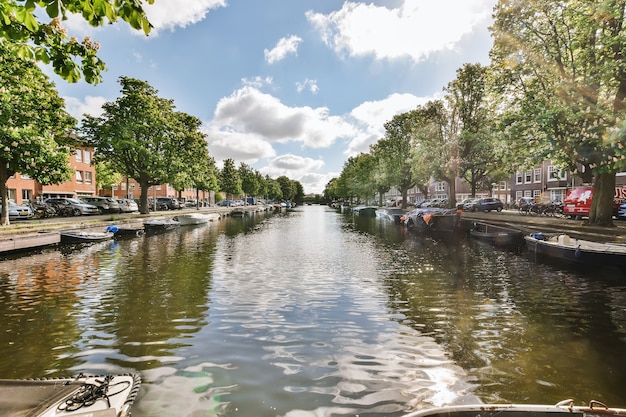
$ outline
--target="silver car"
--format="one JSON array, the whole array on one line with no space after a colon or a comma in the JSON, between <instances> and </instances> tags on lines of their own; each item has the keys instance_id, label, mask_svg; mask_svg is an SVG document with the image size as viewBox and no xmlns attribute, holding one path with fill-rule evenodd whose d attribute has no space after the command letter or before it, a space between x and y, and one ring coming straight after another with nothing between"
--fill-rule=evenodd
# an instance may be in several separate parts
<instances>
[{"instance_id":1,"label":"silver car","mask_svg":"<svg viewBox=\"0 0 626 417\"><path fill-rule=\"evenodd\" d=\"M137 203L134 200L130 199L116 199L117 203L118 203L121 210L121 212L127 213L138 212L139 210Z\"/></svg>"},{"instance_id":2,"label":"silver car","mask_svg":"<svg viewBox=\"0 0 626 417\"><path fill-rule=\"evenodd\" d=\"M31 208L27 206L17 204L10 200L8 205L9 217L10 220L23 219L27 219L32 218L34 214ZM2 207L0 203L0 211Z\"/></svg>"},{"instance_id":3,"label":"silver car","mask_svg":"<svg viewBox=\"0 0 626 417\"><path fill-rule=\"evenodd\" d=\"M88 204L78 199L74 198L50 198L45 200L45 204L50 204L56 207L61 209L61 213L67 215L75 215L73 216L86 215L99 214L99 208L94 205Z\"/></svg>"}]
</instances>

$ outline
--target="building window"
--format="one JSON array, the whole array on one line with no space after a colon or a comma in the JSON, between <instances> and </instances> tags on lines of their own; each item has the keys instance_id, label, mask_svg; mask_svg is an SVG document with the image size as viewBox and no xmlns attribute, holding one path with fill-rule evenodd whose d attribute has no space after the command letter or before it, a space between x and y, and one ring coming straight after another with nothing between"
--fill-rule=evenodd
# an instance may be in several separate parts
<instances>
[{"instance_id":1,"label":"building window","mask_svg":"<svg viewBox=\"0 0 626 417\"><path fill-rule=\"evenodd\" d=\"M129 188L130 190L134 190L135 188L135 183L129 183Z\"/></svg>"},{"instance_id":2,"label":"building window","mask_svg":"<svg viewBox=\"0 0 626 417\"><path fill-rule=\"evenodd\" d=\"M533 190L524 190L524 197L531 197L533 196L532 191Z\"/></svg>"},{"instance_id":3,"label":"building window","mask_svg":"<svg viewBox=\"0 0 626 417\"><path fill-rule=\"evenodd\" d=\"M553 166L549 166L548 169L548 181L557 181L566 180L566 174L564 171Z\"/></svg>"},{"instance_id":4,"label":"building window","mask_svg":"<svg viewBox=\"0 0 626 417\"><path fill-rule=\"evenodd\" d=\"M535 183L540 183L541 181L541 168L535 168L533 172L534 180Z\"/></svg>"},{"instance_id":5,"label":"building window","mask_svg":"<svg viewBox=\"0 0 626 417\"><path fill-rule=\"evenodd\" d=\"M83 162L87 164L90 164L91 162L91 152L87 150L84 150L84 155Z\"/></svg>"},{"instance_id":6,"label":"building window","mask_svg":"<svg viewBox=\"0 0 626 417\"><path fill-rule=\"evenodd\" d=\"M84 172L76 170L76 182L79 183L83 183L83 173Z\"/></svg>"},{"instance_id":7,"label":"building window","mask_svg":"<svg viewBox=\"0 0 626 417\"><path fill-rule=\"evenodd\" d=\"M523 182L523 174L521 172L517 172L516 175L516 184L522 184Z\"/></svg>"},{"instance_id":8,"label":"building window","mask_svg":"<svg viewBox=\"0 0 626 417\"><path fill-rule=\"evenodd\" d=\"M92 182L92 172L88 171L86 171L85 174L85 183L87 184L91 184Z\"/></svg>"},{"instance_id":9,"label":"building window","mask_svg":"<svg viewBox=\"0 0 626 417\"><path fill-rule=\"evenodd\" d=\"M527 184L532 182L532 171L526 171L525 174L525 183Z\"/></svg>"},{"instance_id":10,"label":"building window","mask_svg":"<svg viewBox=\"0 0 626 417\"><path fill-rule=\"evenodd\" d=\"M533 197L537 198L537 197L541 196L541 190L533 190Z\"/></svg>"},{"instance_id":11,"label":"building window","mask_svg":"<svg viewBox=\"0 0 626 417\"><path fill-rule=\"evenodd\" d=\"M77 149L75 152L75 156L76 162L81 162L83 161L82 154L83 156L82 151L81 149Z\"/></svg>"},{"instance_id":12,"label":"building window","mask_svg":"<svg viewBox=\"0 0 626 417\"><path fill-rule=\"evenodd\" d=\"M22 201L28 201L32 200L33 193L32 190L26 189L22 189Z\"/></svg>"},{"instance_id":13,"label":"building window","mask_svg":"<svg viewBox=\"0 0 626 417\"><path fill-rule=\"evenodd\" d=\"M516 201L519 201L523 196L523 192L521 191L516 191Z\"/></svg>"},{"instance_id":14,"label":"building window","mask_svg":"<svg viewBox=\"0 0 626 417\"><path fill-rule=\"evenodd\" d=\"M505 191L507 190L507 183L506 181L502 181L500 184L500 185L499 189Z\"/></svg>"},{"instance_id":15,"label":"building window","mask_svg":"<svg viewBox=\"0 0 626 417\"><path fill-rule=\"evenodd\" d=\"M446 191L445 186L445 182L436 182L435 185L435 192L444 192Z\"/></svg>"},{"instance_id":16,"label":"building window","mask_svg":"<svg viewBox=\"0 0 626 417\"><path fill-rule=\"evenodd\" d=\"M119 185L121 185L121 189L120 187L121 190L126 190L126 184L127 183L123 182Z\"/></svg>"}]
</instances>

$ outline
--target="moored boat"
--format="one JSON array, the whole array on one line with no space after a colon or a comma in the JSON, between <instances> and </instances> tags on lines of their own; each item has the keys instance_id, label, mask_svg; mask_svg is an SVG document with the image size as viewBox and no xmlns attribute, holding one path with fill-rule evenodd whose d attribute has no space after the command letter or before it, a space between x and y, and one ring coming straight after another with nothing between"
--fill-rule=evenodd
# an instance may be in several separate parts
<instances>
[{"instance_id":1,"label":"moored boat","mask_svg":"<svg viewBox=\"0 0 626 417\"><path fill-rule=\"evenodd\" d=\"M357 206L352 209L353 214L358 215L364 217L374 217L376 214L376 209L375 207L367 206Z\"/></svg>"},{"instance_id":2,"label":"moored boat","mask_svg":"<svg viewBox=\"0 0 626 417\"><path fill-rule=\"evenodd\" d=\"M105 232L80 231L64 231L60 233L60 244L73 244L92 243L112 239L115 235L110 231Z\"/></svg>"},{"instance_id":3,"label":"moored boat","mask_svg":"<svg viewBox=\"0 0 626 417\"><path fill-rule=\"evenodd\" d=\"M522 245L524 241L523 234L519 229L515 229L511 227L506 227L483 222L473 222L470 230L469 231L470 236L475 238L492 244L496 246L504 246L513 247Z\"/></svg>"},{"instance_id":4,"label":"moored boat","mask_svg":"<svg viewBox=\"0 0 626 417\"><path fill-rule=\"evenodd\" d=\"M401 221L407 228L420 233L453 233L459 231L460 214L454 209L430 208L418 208L411 211L401 217Z\"/></svg>"},{"instance_id":5,"label":"moored boat","mask_svg":"<svg viewBox=\"0 0 626 417\"><path fill-rule=\"evenodd\" d=\"M134 374L123 375L85 376L81 374L71 378L30 379L26 380L0 379L0 414L10 416L54 417L69 416L115 417L130 416L130 409L137 395L141 381L138 375Z\"/></svg>"},{"instance_id":6,"label":"moored boat","mask_svg":"<svg viewBox=\"0 0 626 417\"><path fill-rule=\"evenodd\" d=\"M174 229L180 226L180 222L172 219L153 219L147 221L143 223L144 227L146 233L155 233Z\"/></svg>"},{"instance_id":7,"label":"moored boat","mask_svg":"<svg viewBox=\"0 0 626 417\"><path fill-rule=\"evenodd\" d=\"M597 401L591 401L588 406L575 406L573 400L569 399L560 402L555 405L513 404L480 404L458 405L443 407L433 408L412 412L403 417L522 417L596 417L600 415L604 417L615 416L622 416L626 415L626 409L616 408L610 408L603 404Z\"/></svg>"},{"instance_id":8,"label":"moored boat","mask_svg":"<svg viewBox=\"0 0 626 417\"><path fill-rule=\"evenodd\" d=\"M396 208L392 207L390 208L381 208L377 209L375 213L377 218L392 221L395 223L400 223L402 216L406 214L406 210L400 208Z\"/></svg>"},{"instance_id":9,"label":"moored boat","mask_svg":"<svg viewBox=\"0 0 626 417\"><path fill-rule=\"evenodd\" d=\"M218 213L187 213L179 215L174 218L179 222L181 226L188 225L196 225L205 224L211 221L219 220L220 216Z\"/></svg>"},{"instance_id":10,"label":"moored boat","mask_svg":"<svg viewBox=\"0 0 626 417\"><path fill-rule=\"evenodd\" d=\"M557 259L568 262L602 266L610 266L622 268L626 268L626 245L613 243L604 243L572 238L568 235L562 234L552 236L548 236L541 233L536 233L524 236L529 252L536 255L540 255Z\"/></svg>"},{"instance_id":11,"label":"moored boat","mask_svg":"<svg viewBox=\"0 0 626 417\"><path fill-rule=\"evenodd\" d=\"M112 226L107 226L107 231L112 232L117 239L123 238L127 238L136 237L143 235L145 230L144 227L133 227L129 226L125 227Z\"/></svg>"}]
</instances>

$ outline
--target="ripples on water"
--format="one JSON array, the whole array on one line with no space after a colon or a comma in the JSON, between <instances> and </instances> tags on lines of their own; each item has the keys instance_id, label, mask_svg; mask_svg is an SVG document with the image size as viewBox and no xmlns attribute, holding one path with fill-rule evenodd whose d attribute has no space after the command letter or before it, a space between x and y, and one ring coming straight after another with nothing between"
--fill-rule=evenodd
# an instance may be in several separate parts
<instances>
[{"instance_id":1,"label":"ripples on water","mask_svg":"<svg viewBox=\"0 0 626 417\"><path fill-rule=\"evenodd\" d=\"M0 337L0 377L21 378L88 373L140 372L144 382L132 416L325 416L336 415L399 416L408 411L438 405L477 401L554 403L567 397L583 401L594 399L625 407L621 390L626 378L623 360L626 326L626 292L623 285L576 271L529 261L526 254L495 250L465 239L450 241L419 238L398 227L370 219L354 219L323 207L312 206L281 214L224 220L216 224L63 252L53 251L0 262L0 315L5 331Z\"/></svg>"}]
</instances>

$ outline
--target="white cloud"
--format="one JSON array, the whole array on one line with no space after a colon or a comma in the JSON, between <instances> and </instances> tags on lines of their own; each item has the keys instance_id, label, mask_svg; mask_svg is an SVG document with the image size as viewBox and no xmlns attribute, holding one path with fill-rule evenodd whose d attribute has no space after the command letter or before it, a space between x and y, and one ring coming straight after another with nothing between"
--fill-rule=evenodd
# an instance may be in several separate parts
<instances>
[{"instance_id":1,"label":"white cloud","mask_svg":"<svg viewBox=\"0 0 626 417\"><path fill-rule=\"evenodd\" d=\"M307 89L313 94L318 94L316 93L320 90L317 84L317 80L313 80L307 79L303 82L297 82L296 85L297 92L299 93Z\"/></svg>"},{"instance_id":2,"label":"white cloud","mask_svg":"<svg viewBox=\"0 0 626 417\"><path fill-rule=\"evenodd\" d=\"M284 175L293 180L299 181L307 193L314 193L321 194L331 178L338 176L336 173L318 173L313 171L321 169L324 165L324 161L319 159L314 159L291 154L286 154L277 157L270 161L268 166L263 167L259 171L264 175L268 175L272 178L276 178L280 176Z\"/></svg>"},{"instance_id":3,"label":"white cloud","mask_svg":"<svg viewBox=\"0 0 626 417\"><path fill-rule=\"evenodd\" d=\"M360 127L358 134L353 137L344 153L347 156L354 156L361 152L369 152L369 146L383 137L385 133L384 124L392 119L394 115L415 109L419 105L424 104L436 97L417 97L411 94L393 94L382 100L365 102L360 105L351 111L350 115Z\"/></svg>"},{"instance_id":4,"label":"white cloud","mask_svg":"<svg viewBox=\"0 0 626 417\"><path fill-rule=\"evenodd\" d=\"M275 97L247 86L238 90L228 97L223 98L218 102L212 123L219 130L228 130L242 134L256 135L269 142L285 143L290 142L301 142L305 147L316 148L323 148L331 146L338 139L352 136L355 132L352 126L340 117L328 115L328 108L294 107L286 106Z\"/></svg>"},{"instance_id":5,"label":"white cloud","mask_svg":"<svg viewBox=\"0 0 626 417\"><path fill-rule=\"evenodd\" d=\"M85 96L84 101L74 97L63 97L66 104L66 109L70 115L71 115L79 121L82 119L84 114L88 114L95 117L99 117L103 113L102 105L107 102L106 98L99 96Z\"/></svg>"},{"instance_id":6,"label":"white cloud","mask_svg":"<svg viewBox=\"0 0 626 417\"><path fill-rule=\"evenodd\" d=\"M210 10L228 6L225 0L157 0L152 5L144 4L143 6L149 21L153 24L155 33L163 29L175 29L177 26L182 28L202 21Z\"/></svg>"},{"instance_id":7,"label":"white cloud","mask_svg":"<svg viewBox=\"0 0 626 417\"><path fill-rule=\"evenodd\" d=\"M266 49L264 51L265 60L270 64L277 62L285 58L289 54L297 54L298 44L303 41L300 37L293 35L287 38L281 38L273 49L270 50Z\"/></svg>"},{"instance_id":8,"label":"white cloud","mask_svg":"<svg viewBox=\"0 0 626 417\"><path fill-rule=\"evenodd\" d=\"M492 9L497 0L449 0L427 1L403 0L401 6L394 9L363 3L345 2L341 9L326 15L308 10L306 17L320 33L325 43L339 54L346 53L351 56L364 56L371 55L378 59L392 59L407 57L416 62L424 60L433 52L453 49L463 36L470 34L478 25L484 25L491 17Z\"/></svg>"},{"instance_id":9,"label":"white cloud","mask_svg":"<svg viewBox=\"0 0 626 417\"><path fill-rule=\"evenodd\" d=\"M210 155L219 162L229 158L235 160L237 164L243 162L251 165L262 159L274 157L276 153L271 144L262 137L254 134L244 134L228 130L219 130L214 126L211 126L204 132L207 133L207 139Z\"/></svg>"}]
</instances>

